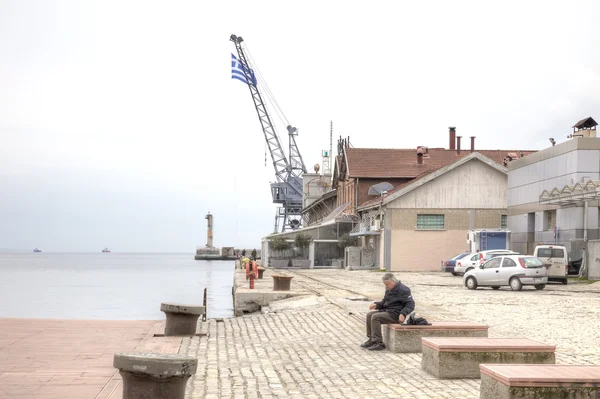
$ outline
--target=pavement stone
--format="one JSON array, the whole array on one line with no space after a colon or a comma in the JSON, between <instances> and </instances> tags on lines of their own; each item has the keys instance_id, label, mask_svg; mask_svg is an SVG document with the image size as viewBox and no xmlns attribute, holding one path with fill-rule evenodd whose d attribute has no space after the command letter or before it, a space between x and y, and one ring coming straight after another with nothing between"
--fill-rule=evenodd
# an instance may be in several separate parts
<instances>
[{"instance_id":1,"label":"pavement stone","mask_svg":"<svg viewBox=\"0 0 600 399\"><path fill-rule=\"evenodd\" d=\"M183 338L180 353L198 357L198 372L187 383L187 398L469 398L479 398L479 379L439 380L421 370L421 354L408 354L366 351L358 346L366 339L364 320L371 300L380 299L384 289L379 272L334 270L298 270L285 272L294 275L291 288L319 297L320 301L305 301L309 306L286 306L275 312L248 314L240 317L208 321L209 337ZM557 364L600 364L600 332L596 322L600 307L600 289L595 284L549 285L543 292L525 288L521 293L504 288L495 292L490 289L468 290L462 285L462 278L440 273L400 273L397 277L410 287L417 304L417 315L432 320L467 320L489 325L489 337L526 337L557 346ZM358 295L370 299L364 301L347 299ZM264 277L269 281L271 270L267 270Z\"/></svg>"}]
</instances>

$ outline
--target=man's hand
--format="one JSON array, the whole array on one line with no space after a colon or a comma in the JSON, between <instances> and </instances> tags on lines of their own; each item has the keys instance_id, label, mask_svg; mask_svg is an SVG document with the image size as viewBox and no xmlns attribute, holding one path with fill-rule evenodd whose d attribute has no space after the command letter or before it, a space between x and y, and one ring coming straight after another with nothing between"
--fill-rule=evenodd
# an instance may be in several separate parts
<instances>
[{"instance_id":1,"label":"man's hand","mask_svg":"<svg viewBox=\"0 0 600 399\"><path fill-rule=\"evenodd\" d=\"M399 322L402 323L405 321L405 315L401 314L399 316Z\"/></svg>"},{"instance_id":2,"label":"man's hand","mask_svg":"<svg viewBox=\"0 0 600 399\"><path fill-rule=\"evenodd\" d=\"M373 303L371 304L370 304L369 308L370 310L374 310L376 309L376 305Z\"/></svg>"}]
</instances>

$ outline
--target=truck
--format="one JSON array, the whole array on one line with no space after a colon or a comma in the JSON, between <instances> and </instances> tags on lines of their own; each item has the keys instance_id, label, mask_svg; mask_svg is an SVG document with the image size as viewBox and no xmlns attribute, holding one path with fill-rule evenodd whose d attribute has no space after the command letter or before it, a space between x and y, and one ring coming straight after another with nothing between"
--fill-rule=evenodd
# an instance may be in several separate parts
<instances>
[{"instance_id":1,"label":"truck","mask_svg":"<svg viewBox=\"0 0 600 399\"><path fill-rule=\"evenodd\" d=\"M507 229L470 229L467 233L467 243L468 247L467 250L472 253L484 251L503 249L509 249L510 231Z\"/></svg>"}]
</instances>

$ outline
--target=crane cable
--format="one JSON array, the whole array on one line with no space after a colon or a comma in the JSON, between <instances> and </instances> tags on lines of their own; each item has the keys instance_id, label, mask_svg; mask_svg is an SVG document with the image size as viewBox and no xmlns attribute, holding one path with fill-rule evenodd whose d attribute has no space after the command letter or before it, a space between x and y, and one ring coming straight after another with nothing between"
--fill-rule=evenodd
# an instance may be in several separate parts
<instances>
[{"instance_id":1,"label":"crane cable","mask_svg":"<svg viewBox=\"0 0 600 399\"><path fill-rule=\"evenodd\" d=\"M283 111L276 100L269 87L266 81L262 75L260 71L251 54L247 45L245 45L246 49L246 53L251 63L252 68L259 79L269 102L274 106L275 112L280 121L286 126L290 125L288 120ZM278 139L280 143L283 143L276 130L274 128L274 132ZM266 157L266 150L265 152L265 159Z\"/></svg>"}]
</instances>

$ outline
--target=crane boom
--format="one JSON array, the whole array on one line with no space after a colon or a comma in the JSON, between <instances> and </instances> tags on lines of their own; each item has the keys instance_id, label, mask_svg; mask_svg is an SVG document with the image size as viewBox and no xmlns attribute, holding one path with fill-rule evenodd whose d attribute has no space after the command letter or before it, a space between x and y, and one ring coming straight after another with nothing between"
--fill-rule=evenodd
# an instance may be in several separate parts
<instances>
[{"instance_id":1,"label":"crane boom","mask_svg":"<svg viewBox=\"0 0 600 399\"><path fill-rule=\"evenodd\" d=\"M238 55L238 62L240 62L247 81L251 96L253 100L258 116L272 159L275 170L276 179L280 182L285 182L290 174L291 168L285 155L281 144L263 100L256 83L250 83L254 81L248 62L241 45L243 38L231 35L230 40L234 42Z\"/></svg>"},{"instance_id":2,"label":"crane boom","mask_svg":"<svg viewBox=\"0 0 600 399\"><path fill-rule=\"evenodd\" d=\"M241 70L245 77L245 81L250 91L273 163L277 182L271 184L271 190L274 203L283 204L278 210L275 219L274 232L278 232L279 221L282 220L282 232L288 227L294 229L300 227L303 198L303 187L301 175L307 171L296 143L297 128L287 125L289 140L289 162L286 157L282 146L264 102L242 46L243 38L231 34L230 39L235 45Z\"/></svg>"}]
</instances>

